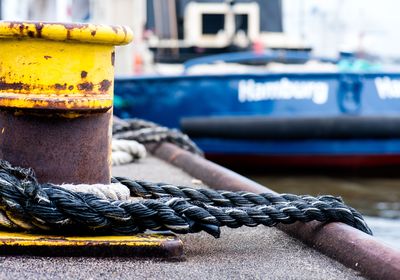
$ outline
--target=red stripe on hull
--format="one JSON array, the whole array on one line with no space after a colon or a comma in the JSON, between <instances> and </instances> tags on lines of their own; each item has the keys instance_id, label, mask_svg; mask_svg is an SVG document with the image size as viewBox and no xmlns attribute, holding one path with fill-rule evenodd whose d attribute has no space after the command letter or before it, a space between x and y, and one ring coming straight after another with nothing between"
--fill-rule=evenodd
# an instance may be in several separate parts
<instances>
[{"instance_id":1,"label":"red stripe on hull","mask_svg":"<svg viewBox=\"0 0 400 280\"><path fill-rule=\"evenodd\" d=\"M393 174L400 176L400 155L354 155L332 156L323 155L309 156L305 155L297 156L276 156L254 155L237 155L215 154L206 154L207 159L235 169L254 169L271 168L277 170L281 170L295 169L302 170L307 169L316 170L321 169L325 170L334 169L340 169L352 172L365 171L370 170L379 172L383 171L387 171Z\"/></svg>"}]
</instances>

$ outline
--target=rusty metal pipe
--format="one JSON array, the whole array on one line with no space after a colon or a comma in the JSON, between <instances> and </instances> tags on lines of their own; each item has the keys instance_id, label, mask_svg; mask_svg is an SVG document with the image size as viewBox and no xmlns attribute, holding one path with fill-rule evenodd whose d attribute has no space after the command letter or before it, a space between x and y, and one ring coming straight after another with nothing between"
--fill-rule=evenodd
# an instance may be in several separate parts
<instances>
[{"instance_id":1,"label":"rusty metal pipe","mask_svg":"<svg viewBox=\"0 0 400 280\"><path fill-rule=\"evenodd\" d=\"M400 273L400 252L387 246L373 237L351 227L341 223L334 223L324 224L317 222L304 223L298 222L290 225L279 225L278 228L288 234L300 240L313 248L351 268L358 271L363 275L372 279L399 279ZM168 143L164 143L160 145L147 145L154 155L182 169L192 176L201 180L210 187L234 191L239 191L243 190L257 193L270 192L275 192L263 186L236 173L201 157L192 154Z\"/></svg>"},{"instance_id":2,"label":"rusty metal pipe","mask_svg":"<svg viewBox=\"0 0 400 280\"><path fill-rule=\"evenodd\" d=\"M128 44L132 39L132 32L126 27L86 24L71 24L32 22L0 22L0 109L0 157L9 161L14 165L34 168L40 182L65 183L110 183L111 138L115 45Z\"/></svg>"}]
</instances>

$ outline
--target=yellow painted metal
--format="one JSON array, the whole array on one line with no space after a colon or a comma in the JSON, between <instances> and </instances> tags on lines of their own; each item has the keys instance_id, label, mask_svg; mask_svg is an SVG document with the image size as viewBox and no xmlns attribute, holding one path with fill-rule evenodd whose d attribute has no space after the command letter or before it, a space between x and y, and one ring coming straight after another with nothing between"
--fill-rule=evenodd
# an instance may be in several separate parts
<instances>
[{"instance_id":1,"label":"yellow painted metal","mask_svg":"<svg viewBox=\"0 0 400 280\"><path fill-rule=\"evenodd\" d=\"M111 246L135 246L158 247L167 241L177 241L177 237L173 235L145 234L140 234L129 236L86 236L82 237L74 236L66 236L40 235L24 233L6 232L0 231L0 245L17 246L84 246L104 245ZM178 242L181 243L180 239Z\"/></svg>"},{"instance_id":2,"label":"yellow painted metal","mask_svg":"<svg viewBox=\"0 0 400 280\"><path fill-rule=\"evenodd\" d=\"M0 107L5 107L25 109L30 108L69 110L102 110L112 108L114 71L114 46L129 43L132 39L132 32L127 28L88 24L33 23L27 22L0 22Z\"/></svg>"},{"instance_id":3,"label":"yellow painted metal","mask_svg":"<svg viewBox=\"0 0 400 280\"><path fill-rule=\"evenodd\" d=\"M183 243L178 237L172 234L158 235L160 234L139 234L131 236L63 236L31 234L24 233L4 232L0 231L0 255L8 254L15 255L26 255L75 256L115 256L168 258L179 259L183 256Z\"/></svg>"},{"instance_id":4,"label":"yellow painted metal","mask_svg":"<svg viewBox=\"0 0 400 280\"><path fill-rule=\"evenodd\" d=\"M13 39L18 38L36 38L59 41L70 41L92 43L96 44L119 45L128 44L132 39L133 35L131 30L123 26L114 26L97 24L65 23L32 22L14 22L4 21L0 23L0 38L9 38Z\"/></svg>"}]
</instances>

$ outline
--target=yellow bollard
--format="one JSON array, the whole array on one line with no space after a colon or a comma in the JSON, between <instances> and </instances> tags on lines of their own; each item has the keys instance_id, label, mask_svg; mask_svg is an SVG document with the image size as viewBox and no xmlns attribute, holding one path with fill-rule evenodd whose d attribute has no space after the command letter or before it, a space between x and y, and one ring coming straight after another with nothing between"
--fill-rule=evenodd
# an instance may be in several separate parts
<instances>
[{"instance_id":1,"label":"yellow bollard","mask_svg":"<svg viewBox=\"0 0 400 280\"><path fill-rule=\"evenodd\" d=\"M41 182L64 183L110 183L113 90L114 72L114 46L129 43L132 39L132 32L124 27L87 24L75 24L19 22L0 22L0 158L7 160L14 165L34 168L37 176ZM0 232L0 251L6 254L67 255L86 255L151 256L165 258L178 258L182 256L182 243L177 237L170 235L100 236L70 237Z\"/></svg>"},{"instance_id":2,"label":"yellow bollard","mask_svg":"<svg viewBox=\"0 0 400 280\"><path fill-rule=\"evenodd\" d=\"M32 22L0 22L0 157L16 165L34 168L41 182L64 183L110 183L111 126L113 93L115 45L128 44L132 39L132 32L127 27L86 24L71 24Z\"/></svg>"}]
</instances>

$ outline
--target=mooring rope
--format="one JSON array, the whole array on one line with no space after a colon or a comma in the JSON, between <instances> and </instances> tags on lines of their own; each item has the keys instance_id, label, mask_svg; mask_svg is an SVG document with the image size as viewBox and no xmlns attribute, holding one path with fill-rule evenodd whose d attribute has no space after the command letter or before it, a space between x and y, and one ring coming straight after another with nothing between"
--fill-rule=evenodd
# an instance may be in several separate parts
<instances>
[{"instance_id":1,"label":"mooring rope","mask_svg":"<svg viewBox=\"0 0 400 280\"><path fill-rule=\"evenodd\" d=\"M178 130L164 127L152 122L139 119L126 119L122 120L114 116L113 119L113 139L117 139L134 140L142 144L152 143L169 142L174 144L179 147L183 149L202 156L204 154L197 146L189 137Z\"/></svg>"},{"instance_id":2,"label":"mooring rope","mask_svg":"<svg viewBox=\"0 0 400 280\"><path fill-rule=\"evenodd\" d=\"M89 232L127 234L141 233L147 230L160 231L170 231L183 234L204 231L216 237L220 237L220 227L225 226L232 228L247 226L251 227L259 225L273 226L279 223L288 224L298 221L342 222L369 234L373 234L360 214L352 208L345 205L341 199L331 196L320 196L316 197L291 195L285 194L281 195L268 193L256 194L244 192L214 191L160 183L153 183L118 177L113 179L113 183L124 184L130 190L130 195L141 199L115 200L109 199L90 193L75 191L52 184L39 184L32 169L13 167L6 161L0 159L0 225L13 229L57 231Z\"/></svg>"},{"instance_id":3,"label":"mooring rope","mask_svg":"<svg viewBox=\"0 0 400 280\"><path fill-rule=\"evenodd\" d=\"M120 183L113 183L108 185L98 184L90 184L92 185L84 184L67 184L57 185L60 187L66 189L70 191L88 193L94 194L95 195L102 199L121 200L128 200L130 197L130 190L124 185Z\"/></svg>"},{"instance_id":4,"label":"mooring rope","mask_svg":"<svg viewBox=\"0 0 400 280\"><path fill-rule=\"evenodd\" d=\"M146 155L146 149L144 145L134 140L116 139L112 139L112 153L111 157L113 166L121 165L129 163L134 162L145 157Z\"/></svg>"}]
</instances>

